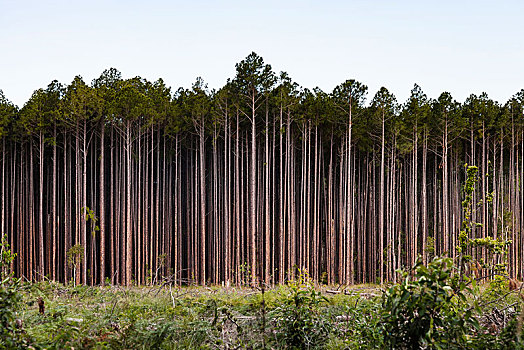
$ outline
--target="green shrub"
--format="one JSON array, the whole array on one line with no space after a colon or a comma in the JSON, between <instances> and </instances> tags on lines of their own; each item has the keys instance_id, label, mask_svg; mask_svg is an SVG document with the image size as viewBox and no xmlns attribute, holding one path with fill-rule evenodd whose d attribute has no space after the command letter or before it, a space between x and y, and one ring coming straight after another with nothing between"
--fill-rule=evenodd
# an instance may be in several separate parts
<instances>
[{"instance_id":1,"label":"green shrub","mask_svg":"<svg viewBox=\"0 0 524 350\"><path fill-rule=\"evenodd\" d=\"M446 258L436 258L425 267L419 257L414 269L414 275L412 279L407 272L403 272L403 281L387 290L383 298L383 306L384 340L390 348L401 349L436 348L434 349L465 347L469 340L468 334L469 330L478 328L478 321L473 317L469 305L465 304L466 298L464 292L466 284L462 283L452 288L451 283L451 275L453 267L452 259Z\"/></svg>"},{"instance_id":2,"label":"green shrub","mask_svg":"<svg viewBox=\"0 0 524 350\"><path fill-rule=\"evenodd\" d=\"M314 347L326 342L331 326L327 317L322 312L321 305L328 300L315 290L314 286L307 274L301 274L297 281L289 282L289 292L284 298L281 305L273 310L269 315L275 324L276 339L279 343L287 348L296 348L301 349Z\"/></svg>"},{"instance_id":3,"label":"green shrub","mask_svg":"<svg viewBox=\"0 0 524 350\"><path fill-rule=\"evenodd\" d=\"M20 280L13 277L13 273L11 269L11 265L16 255L11 252L7 239L7 235L3 235L0 241L0 340L0 349L14 349L23 348L25 344L25 340L22 333L15 327L16 317L15 311L21 300L21 296L18 291Z\"/></svg>"}]
</instances>

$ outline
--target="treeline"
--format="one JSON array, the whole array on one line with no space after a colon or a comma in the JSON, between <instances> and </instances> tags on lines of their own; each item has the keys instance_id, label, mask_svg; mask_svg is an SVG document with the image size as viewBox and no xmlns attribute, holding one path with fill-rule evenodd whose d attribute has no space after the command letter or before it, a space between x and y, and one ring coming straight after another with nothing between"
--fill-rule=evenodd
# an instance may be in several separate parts
<instances>
[{"instance_id":1,"label":"treeline","mask_svg":"<svg viewBox=\"0 0 524 350\"><path fill-rule=\"evenodd\" d=\"M351 79L344 82L329 93L301 88L284 73L277 74L254 52L236 65L236 76L219 90L210 91L199 78L190 89L172 90L161 80L150 82L140 77L124 80L116 69L106 70L89 85L78 76L66 87L55 80L44 89L37 89L21 109L0 95L1 178L0 227L17 254L15 273L32 281L47 277L53 280L98 284L110 279L113 284L149 283L171 274L179 281L206 283L284 282L305 268L313 278L330 283L346 283L395 281L397 268L412 265L419 254L426 261L435 255L455 256L462 215L462 187L465 163L479 166L481 178L474 197L475 237L491 236L513 240L509 252L509 273L516 278L523 276L524 178L524 89L502 105L484 95L472 95L462 104L457 103L448 92L430 100L416 84L408 100L401 105L387 89L381 88L367 104L367 86ZM471 252L487 261L486 251Z\"/></svg>"}]
</instances>

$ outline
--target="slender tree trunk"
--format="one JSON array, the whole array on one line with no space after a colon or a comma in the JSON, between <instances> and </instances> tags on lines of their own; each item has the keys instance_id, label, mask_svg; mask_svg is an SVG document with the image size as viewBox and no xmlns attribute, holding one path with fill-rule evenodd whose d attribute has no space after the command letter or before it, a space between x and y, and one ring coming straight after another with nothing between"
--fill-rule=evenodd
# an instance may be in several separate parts
<instances>
[{"instance_id":1,"label":"slender tree trunk","mask_svg":"<svg viewBox=\"0 0 524 350\"><path fill-rule=\"evenodd\" d=\"M52 177L52 247L51 274L51 278L53 281L57 280L57 257L58 253L57 244L57 203L56 199L57 185L57 136L56 125L54 125L53 132L54 143L53 144L53 154Z\"/></svg>"},{"instance_id":2,"label":"slender tree trunk","mask_svg":"<svg viewBox=\"0 0 524 350\"><path fill-rule=\"evenodd\" d=\"M41 131L39 137L39 240L38 238L39 246L39 275L38 279L43 281L45 272L44 265L44 224L43 225L44 209L43 203L44 191L43 187L44 185L44 169L43 165L44 159L44 137Z\"/></svg>"},{"instance_id":3,"label":"slender tree trunk","mask_svg":"<svg viewBox=\"0 0 524 350\"><path fill-rule=\"evenodd\" d=\"M125 139L126 144L125 148L126 152L126 223L125 262L125 285L127 286L131 285L132 269L132 249L131 204L132 165L131 160L131 128L130 121L127 121Z\"/></svg>"},{"instance_id":4,"label":"slender tree trunk","mask_svg":"<svg viewBox=\"0 0 524 350\"><path fill-rule=\"evenodd\" d=\"M99 225L100 229L99 233L100 237L100 263L99 280L102 285L105 283L105 264L106 260L105 255L105 177L105 157L105 126L103 121L101 125L100 148L100 175L100 186L99 200L100 206L100 218Z\"/></svg>"},{"instance_id":5,"label":"slender tree trunk","mask_svg":"<svg viewBox=\"0 0 524 350\"><path fill-rule=\"evenodd\" d=\"M443 249L438 253L442 255L449 249L449 200L448 189L449 181L448 176L449 172L448 167L448 123L446 117L445 126L445 130L443 134L443 158L442 160L443 164L442 168L443 178L442 182L443 194L442 206L443 220L442 227L443 225ZM438 243L435 241L435 245Z\"/></svg>"},{"instance_id":6,"label":"slender tree trunk","mask_svg":"<svg viewBox=\"0 0 524 350\"><path fill-rule=\"evenodd\" d=\"M380 257L380 284L383 284L384 280L384 219L384 208L385 186L385 117L384 110L382 110L382 114L381 145L381 151L380 174L380 199L378 216L379 222L379 252L381 252ZM388 245L391 243L387 241Z\"/></svg>"},{"instance_id":7,"label":"slender tree trunk","mask_svg":"<svg viewBox=\"0 0 524 350\"><path fill-rule=\"evenodd\" d=\"M252 281L253 285L257 283L257 253L256 246L257 242L256 205L256 118L255 95L254 90L252 93L252 103L251 107L252 111L251 120L251 143L250 172L251 176L250 181L250 220L251 250L251 261Z\"/></svg>"},{"instance_id":8,"label":"slender tree trunk","mask_svg":"<svg viewBox=\"0 0 524 350\"><path fill-rule=\"evenodd\" d=\"M269 185L270 176L269 169L269 126L269 113L268 104L266 98L266 108L265 131L265 164L264 168L265 172L265 190L264 188L265 196L265 257L264 261L265 265L265 283L267 284L271 283L270 279L271 271L271 257L270 253L271 249L270 234L270 198L269 191L270 193Z\"/></svg>"},{"instance_id":9,"label":"slender tree trunk","mask_svg":"<svg viewBox=\"0 0 524 350\"><path fill-rule=\"evenodd\" d=\"M427 204L427 162L428 140L427 129L428 128L424 127L423 146L422 165L423 169L422 170L422 225L421 230L422 238L421 236L422 242L421 248L422 250L422 256L424 263L426 260L426 246L428 230Z\"/></svg>"},{"instance_id":10,"label":"slender tree trunk","mask_svg":"<svg viewBox=\"0 0 524 350\"><path fill-rule=\"evenodd\" d=\"M202 115L200 130L199 131L199 156L200 168L199 166L200 174L200 260L200 267L201 271L200 282L203 286L206 284L206 238L206 193L205 188L206 184L205 179L205 149L204 120Z\"/></svg>"}]
</instances>

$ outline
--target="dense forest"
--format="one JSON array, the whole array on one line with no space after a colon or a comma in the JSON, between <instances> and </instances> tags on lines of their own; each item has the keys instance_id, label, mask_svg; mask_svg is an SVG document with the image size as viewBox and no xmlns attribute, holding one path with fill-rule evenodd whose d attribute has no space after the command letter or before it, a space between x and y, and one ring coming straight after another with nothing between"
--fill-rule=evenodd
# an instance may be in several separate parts
<instances>
[{"instance_id":1,"label":"dense forest","mask_svg":"<svg viewBox=\"0 0 524 350\"><path fill-rule=\"evenodd\" d=\"M474 197L473 221L481 224L474 227L473 238L491 236L510 240L508 270L512 277L523 278L524 180L524 89L502 104L492 100L486 94L472 95L461 105L447 92L432 100L415 84L408 101L401 103L384 87L367 101L367 86L354 80L346 80L329 93L302 88L285 73L276 74L255 52L236 65L236 75L218 90L210 90L200 78L190 87L173 91L160 79L152 83L142 78L123 79L116 69L108 69L88 85L78 76L67 86L53 80L46 88L36 90L22 108L16 107L0 92L0 231L6 234L16 256L15 273L30 280L48 279L89 284L112 283L145 284L171 274L179 283L195 282L200 284L283 283L301 270L307 270L313 279L329 283L348 283L396 281L398 268L412 266L419 254L427 262L434 254L455 257L458 231L462 222L462 187L466 164L479 166L480 178ZM490 259L485 251L477 251L477 258Z\"/></svg>"}]
</instances>

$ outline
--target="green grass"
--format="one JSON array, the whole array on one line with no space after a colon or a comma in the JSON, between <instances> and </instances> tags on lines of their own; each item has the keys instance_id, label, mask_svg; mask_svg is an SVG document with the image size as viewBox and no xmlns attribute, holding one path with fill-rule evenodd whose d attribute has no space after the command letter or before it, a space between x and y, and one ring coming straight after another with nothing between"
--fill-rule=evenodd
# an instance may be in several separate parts
<instances>
[{"instance_id":1,"label":"green grass","mask_svg":"<svg viewBox=\"0 0 524 350\"><path fill-rule=\"evenodd\" d=\"M302 348L306 347L332 349L383 349L383 330L380 323L382 308L382 291L378 286L368 285L353 286L338 294L328 293L337 287L314 287L300 283L294 286L280 286L266 290L263 295L259 289L214 287L132 287L128 288L112 286L94 287L63 285L52 281L21 285L23 300L16 316L23 321L23 332L35 348L50 349L231 349L239 348L266 349ZM521 302L512 294L507 297L486 307L486 314L495 307L513 304L512 309L517 315ZM46 314L40 315L37 300L40 296L44 301ZM299 305L294 302L297 291L304 291ZM320 294L310 295L311 289ZM494 339L487 337L487 342Z\"/></svg>"},{"instance_id":2,"label":"green grass","mask_svg":"<svg viewBox=\"0 0 524 350\"><path fill-rule=\"evenodd\" d=\"M23 320L23 330L32 342L43 348L55 349L72 348L134 348L163 348L167 349L182 348L229 348L242 347L260 348L265 344L274 348L286 347L277 340L278 329L273 315L285 302L289 296L290 288L286 286L276 287L268 290L262 295L261 290L248 288L200 287L135 287L127 288L111 286L102 287L66 286L51 281L24 285L21 290L23 297L22 307L17 312L17 317ZM349 305L355 305L359 298L357 292L352 295L339 294L335 295L325 294L327 299L319 305L321 316L329 322L336 323L347 311ZM37 300L40 296L44 300L45 314L40 315ZM380 302L362 299L360 305ZM328 343L333 335L327 334L323 342Z\"/></svg>"}]
</instances>

